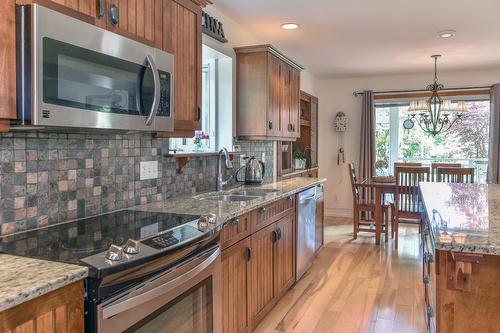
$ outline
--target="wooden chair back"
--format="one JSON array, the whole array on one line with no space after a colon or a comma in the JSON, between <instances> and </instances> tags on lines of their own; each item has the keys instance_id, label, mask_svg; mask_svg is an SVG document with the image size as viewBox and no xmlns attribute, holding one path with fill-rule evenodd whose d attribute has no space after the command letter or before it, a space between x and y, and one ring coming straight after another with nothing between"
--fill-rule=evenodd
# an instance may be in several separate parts
<instances>
[{"instance_id":1,"label":"wooden chair back","mask_svg":"<svg viewBox=\"0 0 500 333\"><path fill-rule=\"evenodd\" d=\"M355 204L358 199L359 199L360 195L358 187L355 185L357 182L356 172L354 166L354 162L353 164L352 162L348 164L349 172L351 183L353 197Z\"/></svg>"},{"instance_id":2,"label":"wooden chair back","mask_svg":"<svg viewBox=\"0 0 500 333\"><path fill-rule=\"evenodd\" d=\"M440 162L432 162L431 165L432 182L433 181L437 181L437 168L444 167L448 167L459 168L462 166L461 163Z\"/></svg>"},{"instance_id":3,"label":"wooden chair back","mask_svg":"<svg viewBox=\"0 0 500 333\"><path fill-rule=\"evenodd\" d=\"M430 181L430 168L428 167L417 166L411 167L402 166L396 168L396 180L395 203L396 210L399 212L420 213L422 206L419 187L420 182Z\"/></svg>"},{"instance_id":4,"label":"wooden chair back","mask_svg":"<svg viewBox=\"0 0 500 333\"><path fill-rule=\"evenodd\" d=\"M465 168L453 167L437 167L437 182L456 183L474 183L474 168L469 167Z\"/></svg>"},{"instance_id":5,"label":"wooden chair back","mask_svg":"<svg viewBox=\"0 0 500 333\"><path fill-rule=\"evenodd\" d=\"M393 175L396 176L396 169L399 167L417 167L422 166L422 163L418 162L395 162L394 165L394 171Z\"/></svg>"}]
</instances>

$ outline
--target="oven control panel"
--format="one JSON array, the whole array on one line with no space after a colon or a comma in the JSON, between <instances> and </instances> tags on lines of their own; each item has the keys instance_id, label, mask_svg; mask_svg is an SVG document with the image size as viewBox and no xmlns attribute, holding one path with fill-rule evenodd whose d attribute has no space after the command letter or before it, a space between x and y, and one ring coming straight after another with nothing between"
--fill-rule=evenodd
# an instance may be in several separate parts
<instances>
[{"instance_id":1,"label":"oven control panel","mask_svg":"<svg viewBox=\"0 0 500 333\"><path fill-rule=\"evenodd\" d=\"M184 242L189 241L193 239L203 235L203 233L194 227L187 224L180 227L172 229L166 232L140 242L146 245L158 250L162 250Z\"/></svg>"}]
</instances>

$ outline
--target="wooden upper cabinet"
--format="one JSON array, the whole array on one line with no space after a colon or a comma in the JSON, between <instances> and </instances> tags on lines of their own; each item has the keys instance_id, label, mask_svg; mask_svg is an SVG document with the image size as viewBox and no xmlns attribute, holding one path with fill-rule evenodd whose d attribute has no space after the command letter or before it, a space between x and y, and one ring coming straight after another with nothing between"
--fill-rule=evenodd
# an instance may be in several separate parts
<instances>
[{"instance_id":1,"label":"wooden upper cabinet","mask_svg":"<svg viewBox=\"0 0 500 333\"><path fill-rule=\"evenodd\" d=\"M0 54L0 71L2 74L2 80L0 80L0 131L4 131L8 130L9 119L16 119L16 55L15 16L15 0L4 0L0 2L0 11L3 17L0 23L0 39L2 43Z\"/></svg>"},{"instance_id":2,"label":"wooden upper cabinet","mask_svg":"<svg viewBox=\"0 0 500 333\"><path fill-rule=\"evenodd\" d=\"M160 28L162 22L158 22L155 14L155 6L161 0L106 0L106 10L105 19L106 29L152 46L160 45L155 40L155 29L159 24ZM117 16L111 16L112 12L118 12Z\"/></svg>"},{"instance_id":3,"label":"wooden upper cabinet","mask_svg":"<svg viewBox=\"0 0 500 333\"><path fill-rule=\"evenodd\" d=\"M249 237L222 251L222 297L223 303L222 307L223 319L223 333L241 333L249 331L250 324L249 297L250 267L249 261L251 256L250 237Z\"/></svg>"},{"instance_id":4,"label":"wooden upper cabinet","mask_svg":"<svg viewBox=\"0 0 500 333\"><path fill-rule=\"evenodd\" d=\"M195 130L201 129L201 106L202 90L201 86L202 56L202 43L201 28L202 12L200 6L189 0L162 0L162 7L160 13L162 13L162 49L174 55L174 81L173 85L174 93L174 133L165 134L169 136L193 136Z\"/></svg>"},{"instance_id":5,"label":"wooden upper cabinet","mask_svg":"<svg viewBox=\"0 0 500 333\"><path fill-rule=\"evenodd\" d=\"M237 62L237 135L240 139L255 140L293 140L299 136L300 128L299 121L300 72L303 68L270 45L259 45L236 48Z\"/></svg>"}]
</instances>

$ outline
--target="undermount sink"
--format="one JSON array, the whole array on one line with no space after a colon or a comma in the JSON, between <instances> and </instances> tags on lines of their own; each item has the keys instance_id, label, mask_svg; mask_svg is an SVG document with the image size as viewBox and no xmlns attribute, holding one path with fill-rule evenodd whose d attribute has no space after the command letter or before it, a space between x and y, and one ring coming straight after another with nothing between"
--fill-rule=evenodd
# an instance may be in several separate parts
<instances>
[{"instance_id":1,"label":"undermount sink","mask_svg":"<svg viewBox=\"0 0 500 333\"><path fill-rule=\"evenodd\" d=\"M270 193L274 193L280 191L276 189L253 189L251 190L239 190L231 192L234 195L253 196L257 196L261 197L265 196Z\"/></svg>"},{"instance_id":2,"label":"undermount sink","mask_svg":"<svg viewBox=\"0 0 500 333\"><path fill-rule=\"evenodd\" d=\"M205 196L200 198L200 200L222 201L224 202L231 201L237 202L242 201L248 201L260 198L260 196L250 195L243 195L223 194L213 194L215 195Z\"/></svg>"}]
</instances>

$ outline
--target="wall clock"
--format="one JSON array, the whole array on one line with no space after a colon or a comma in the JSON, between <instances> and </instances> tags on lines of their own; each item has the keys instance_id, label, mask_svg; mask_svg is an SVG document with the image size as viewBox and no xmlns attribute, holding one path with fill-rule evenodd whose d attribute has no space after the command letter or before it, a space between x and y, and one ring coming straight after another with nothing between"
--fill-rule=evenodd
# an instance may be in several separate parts
<instances>
[{"instance_id":1,"label":"wall clock","mask_svg":"<svg viewBox=\"0 0 500 333\"><path fill-rule=\"evenodd\" d=\"M334 130L338 132L346 132L348 129L348 119L345 113L341 112L338 112L335 117L334 124Z\"/></svg>"},{"instance_id":2,"label":"wall clock","mask_svg":"<svg viewBox=\"0 0 500 333\"><path fill-rule=\"evenodd\" d=\"M406 119L403 123L403 125L404 129L409 130L413 128L414 126L414 121L410 118Z\"/></svg>"}]
</instances>

